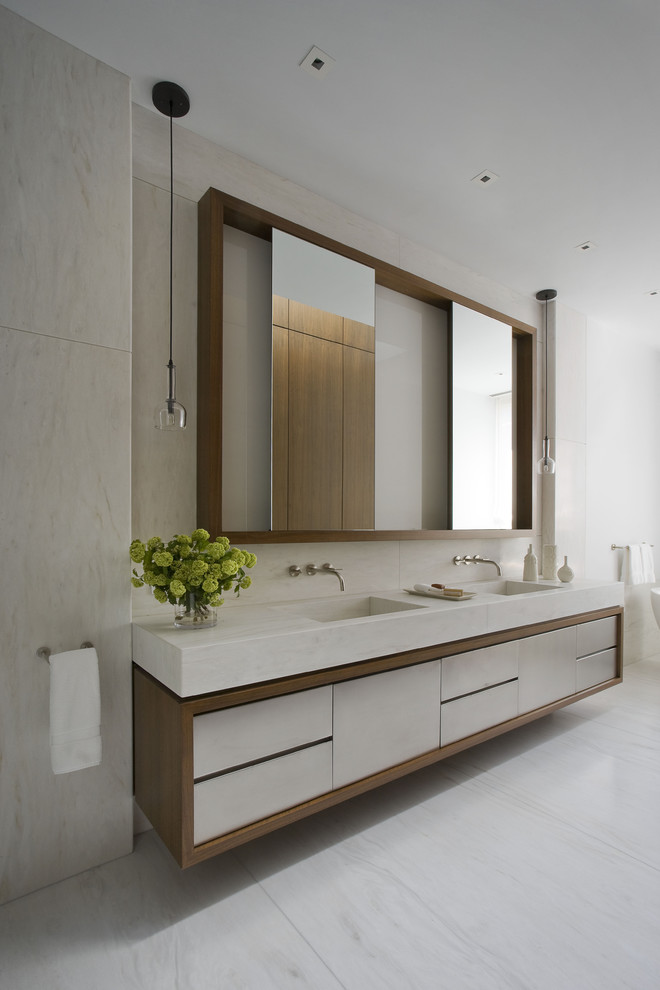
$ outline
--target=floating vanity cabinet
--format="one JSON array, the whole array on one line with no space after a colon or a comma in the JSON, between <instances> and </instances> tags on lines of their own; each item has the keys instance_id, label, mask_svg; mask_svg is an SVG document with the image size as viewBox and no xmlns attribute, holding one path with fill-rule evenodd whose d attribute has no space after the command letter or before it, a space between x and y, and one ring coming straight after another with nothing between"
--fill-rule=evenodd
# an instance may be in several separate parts
<instances>
[{"instance_id":1,"label":"floating vanity cabinet","mask_svg":"<svg viewBox=\"0 0 660 990\"><path fill-rule=\"evenodd\" d=\"M427 644L408 651L332 664L329 651L322 656L327 665L309 670L315 656L302 656L299 669L286 675L260 661L257 671L269 670L269 680L257 673L247 682L243 665L231 676L223 668L224 688L182 697L136 663L134 667L134 772L137 803L181 866L188 866L468 748L619 682L622 668L622 607L611 607L441 642L437 629ZM203 664L224 659L221 645L210 645ZM163 656L170 662L171 633L163 645ZM195 663L195 642L191 638L191 663ZM203 655L209 641L200 640ZM309 638L317 644L316 630Z\"/></svg>"},{"instance_id":2,"label":"floating vanity cabinet","mask_svg":"<svg viewBox=\"0 0 660 990\"><path fill-rule=\"evenodd\" d=\"M516 717L518 713L518 641L514 640L487 648L448 657L442 660L441 715L441 745L444 746Z\"/></svg>"},{"instance_id":3,"label":"floating vanity cabinet","mask_svg":"<svg viewBox=\"0 0 660 990\"><path fill-rule=\"evenodd\" d=\"M439 742L440 706L440 661L434 661L334 684L333 763L333 787L338 788L432 750L437 750Z\"/></svg>"}]
</instances>

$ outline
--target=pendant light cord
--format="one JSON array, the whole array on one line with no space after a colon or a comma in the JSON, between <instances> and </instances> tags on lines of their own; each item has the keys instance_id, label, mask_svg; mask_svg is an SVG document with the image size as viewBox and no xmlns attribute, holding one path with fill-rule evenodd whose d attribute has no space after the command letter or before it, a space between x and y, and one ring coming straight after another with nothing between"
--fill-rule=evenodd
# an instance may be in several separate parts
<instances>
[{"instance_id":1,"label":"pendant light cord","mask_svg":"<svg viewBox=\"0 0 660 990\"><path fill-rule=\"evenodd\" d=\"M546 298L545 303L545 337L544 382L544 396L545 404L544 427L544 437L546 441L548 437L548 328L547 311L548 301Z\"/></svg>"},{"instance_id":2,"label":"pendant light cord","mask_svg":"<svg viewBox=\"0 0 660 990\"><path fill-rule=\"evenodd\" d=\"M165 404L158 409L156 415L156 425L158 429L165 430L183 429L186 425L186 410L176 399L176 370L173 359L173 238L174 216L174 175L173 152L173 118L186 116L190 108L190 102L187 93L177 84L170 81L160 81L153 86L152 93L153 104L160 113L169 117L170 165L169 272L169 349L167 398Z\"/></svg>"},{"instance_id":3,"label":"pendant light cord","mask_svg":"<svg viewBox=\"0 0 660 990\"><path fill-rule=\"evenodd\" d=\"M169 367L171 368L173 364L173 316L172 312L173 292L173 103L170 99L170 228L169 251Z\"/></svg>"}]
</instances>

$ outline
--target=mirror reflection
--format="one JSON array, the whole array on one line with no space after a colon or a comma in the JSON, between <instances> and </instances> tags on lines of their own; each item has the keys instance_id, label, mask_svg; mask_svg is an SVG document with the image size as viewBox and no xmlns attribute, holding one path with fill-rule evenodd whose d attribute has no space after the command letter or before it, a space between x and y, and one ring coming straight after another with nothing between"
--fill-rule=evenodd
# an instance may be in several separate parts
<instances>
[{"instance_id":1,"label":"mirror reflection","mask_svg":"<svg viewBox=\"0 0 660 990\"><path fill-rule=\"evenodd\" d=\"M450 528L474 531L529 529L532 521L533 329L492 311L487 316L454 301L439 286L314 234L291 225L211 189L200 205L200 222L205 225L201 243L198 450L198 507L201 518L218 531L267 542L286 538L333 540L333 534L354 534L354 539L407 538L424 531L432 539ZM224 203L224 226L213 219ZM492 360L482 368L480 359L488 353Z\"/></svg>"},{"instance_id":2,"label":"mirror reflection","mask_svg":"<svg viewBox=\"0 0 660 990\"><path fill-rule=\"evenodd\" d=\"M358 530L374 528L374 270L279 230L273 230L272 249L272 527L276 530Z\"/></svg>"},{"instance_id":3,"label":"mirror reflection","mask_svg":"<svg viewBox=\"0 0 660 990\"><path fill-rule=\"evenodd\" d=\"M453 451L453 527L457 529L508 529L512 527L513 503L512 355L512 328L497 320L453 303L452 359Z\"/></svg>"}]
</instances>

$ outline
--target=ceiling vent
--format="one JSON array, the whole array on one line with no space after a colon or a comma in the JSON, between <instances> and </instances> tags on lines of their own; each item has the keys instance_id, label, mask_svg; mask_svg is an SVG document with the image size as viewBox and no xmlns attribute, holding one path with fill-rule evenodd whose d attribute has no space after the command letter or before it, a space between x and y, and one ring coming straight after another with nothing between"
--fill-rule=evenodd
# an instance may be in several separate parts
<instances>
[{"instance_id":1,"label":"ceiling vent","mask_svg":"<svg viewBox=\"0 0 660 990\"><path fill-rule=\"evenodd\" d=\"M320 78L326 76L330 71L335 63L334 59L315 46L313 46L300 64L301 68Z\"/></svg>"},{"instance_id":2,"label":"ceiling vent","mask_svg":"<svg viewBox=\"0 0 660 990\"><path fill-rule=\"evenodd\" d=\"M586 241L576 246L576 250L578 250L585 253L595 249L596 245L594 242Z\"/></svg>"},{"instance_id":3,"label":"ceiling vent","mask_svg":"<svg viewBox=\"0 0 660 990\"><path fill-rule=\"evenodd\" d=\"M473 177L471 181L478 185L485 186L490 186L499 179L498 175L490 170L485 170Z\"/></svg>"}]
</instances>

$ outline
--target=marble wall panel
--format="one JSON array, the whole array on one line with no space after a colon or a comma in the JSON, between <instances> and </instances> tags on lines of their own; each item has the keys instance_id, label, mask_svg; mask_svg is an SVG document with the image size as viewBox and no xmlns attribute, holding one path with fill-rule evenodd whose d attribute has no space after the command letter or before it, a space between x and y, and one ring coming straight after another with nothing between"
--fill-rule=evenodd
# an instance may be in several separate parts
<instances>
[{"instance_id":1,"label":"marble wall panel","mask_svg":"<svg viewBox=\"0 0 660 990\"><path fill-rule=\"evenodd\" d=\"M562 440L557 440L555 446L555 456L557 464L555 479L555 517L556 521L555 540L559 565L563 564L563 557L568 555L568 562L577 577L601 578L601 574L587 573L585 545L586 541L587 510L586 475L586 444Z\"/></svg>"},{"instance_id":2,"label":"marble wall panel","mask_svg":"<svg viewBox=\"0 0 660 990\"><path fill-rule=\"evenodd\" d=\"M3 328L0 332L0 418L3 423L0 522L5 552L0 573L0 667L3 687L0 693L0 837L2 842L0 900L7 900L132 850L130 620L126 550L130 521L129 405L130 355L123 351ZM38 647L48 645L53 652L76 648L86 639L96 646L100 660L103 758L100 766L57 777L51 772L49 748L49 666L34 655Z\"/></svg>"},{"instance_id":3,"label":"marble wall panel","mask_svg":"<svg viewBox=\"0 0 660 990\"><path fill-rule=\"evenodd\" d=\"M155 535L168 539L175 533L192 531L196 524L196 380L197 298L196 205L179 196L175 196L173 254L173 356L177 372L177 399L187 408L188 424L185 431L160 431L154 427L154 412L167 396L167 365L169 357L169 192L135 179L133 195L134 225L133 254L133 306L132 533L143 540Z\"/></svg>"},{"instance_id":4,"label":"marble wall panel","mask_svg":"<svg viewBox=\"0 0 660 990\"><path fill-rule=\"evenodd\" d=\"M0 6L0 90L2 97L0 112L2 177L0 198L3 233L0 244L0 325L128 349L130 345L130 183L117 181L117 175L129 176L131 151L129 79Z\"/></svg>"}]
</instances>

